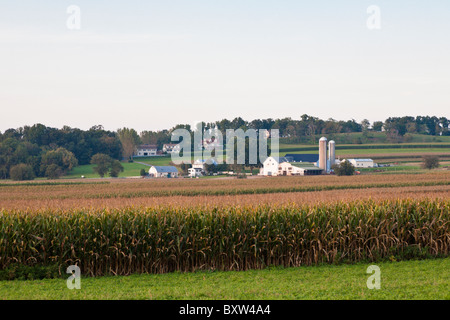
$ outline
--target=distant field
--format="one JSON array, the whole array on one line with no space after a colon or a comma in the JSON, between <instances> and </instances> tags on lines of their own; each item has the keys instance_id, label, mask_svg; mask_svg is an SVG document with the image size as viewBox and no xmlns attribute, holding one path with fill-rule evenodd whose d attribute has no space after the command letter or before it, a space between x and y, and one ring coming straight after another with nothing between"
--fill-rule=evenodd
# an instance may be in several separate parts
<instances>
[{"instance_id":1,"label":"distant field","mask_svg":"<svg viewBox=\"0 0 450 320\"><path fill-rule=\"evenodd\" d=\"M327 137L329 141L330 140L334 140L340 144L359 144L363 143L370 144L388 144L392 143L387 137L385 132L369 132L366 138L362 132L355 132L353 133L323 134L318 134L312 137L306 138L301 139L303 145L312 145L317 144L318 140L323 136ZM450 136L434 136L419 134L410 134L410 140L406 143L450 143ZM298 138L280 138L280 143L288 145L299 144Z\"/></svg>"},{"instance_id":2,"label":"distant field","mask_svg":"<svg viewBox=\"0 0 450 320\"><path fill-rule=\"evenodd\" d=\"M362 154L369 155L374 154L372 155L383 154L390 154L394 155L397 154L412 153L416 154L427 153L449 153L450 156L450 144L448 149L442 148L409 148L403 147L405 148L381 149L363 149L365 148L357 149L346 149L336 150L336 155L349 155ZM316 151L312 150L291 151L281 152L282 156L287 153L288 154L318 154L318 147Z\"/></svg>"},{"instance_id":3,"label":"distant field","mask_svg":"<svg viewBox=\"0 0 450 320\"><path fill-rule=\"evenodd\" d=\"M81 278L81 290L70 290L66 288L66 279L60 279L0 281L0 296L4 299L47 299L70 300L87 299L91 300L104 299L180 300L185 299L199 300L214 299L238 300L243 299L253 300L258 299L268 300L279 299L315 299L323 300L332 299L352 299L365 300L376 299L409 300L414 299L450 300L450 294L448 289L450 285L450 258L444 259L376 263L381 272L381 288L377 290L368 290L366 283L369 276L366 272L369 263L361 263L353 265L299 267L295 268L276 268L238 272L212 272L176 273L157 275L136 275L120 277Z\"/></svg>"}]
</instances>

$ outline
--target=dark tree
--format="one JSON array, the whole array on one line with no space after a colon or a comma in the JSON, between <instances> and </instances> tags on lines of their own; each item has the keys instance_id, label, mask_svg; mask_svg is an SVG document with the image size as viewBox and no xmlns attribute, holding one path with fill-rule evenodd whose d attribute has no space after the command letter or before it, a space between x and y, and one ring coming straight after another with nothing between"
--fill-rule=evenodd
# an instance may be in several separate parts
<instances>
[{"instance_id":1,"label":"dark tree","mask_svg":"<svg viewBox=\"0 0 450 320\"><path fill-rule=\"evenodd\" d=\"M47 166L46 165L45 173L44 175L50 179L57 179L61 177L64 173L63 169L58 165L56 164L51 164Z\"/></svg>"},{"instance_id":2,"label":"dark tree","mask_svg":"<svg viewBox=\"0 0 450 320\"><path fill-rule=\"evenodd\" d=\"M439 166L439 158L436 156L428 155L430 156L425 156L423 157L422 168L427 169L431 169L438 168Z\"/></svg>"},{"instance_id":3,"label":"dark tree","mask_svg":"<svg viewBox=\"0 0 450 320\"><path fill-rule=\"evenodd\" d=\"M342 162L338 165L333 165L332 168L335 174L339 176L343 176L345 175L347 176L354 175L355 171L355 167L347 160L343 161L345 162Z\"/></svg>"},{"instance_id":4,"label":"dark tree","mask_svg":"<svg viewBox=\"0 0 450 320\"><path fill-rule=\"evenodd\" d=\"M109 173L110 177L118 177L120 172L123 172L124 170L124 168L121 163L117 160L112 160L111 164L110 165L110 171Z\"/></svg>"}]
</instances>

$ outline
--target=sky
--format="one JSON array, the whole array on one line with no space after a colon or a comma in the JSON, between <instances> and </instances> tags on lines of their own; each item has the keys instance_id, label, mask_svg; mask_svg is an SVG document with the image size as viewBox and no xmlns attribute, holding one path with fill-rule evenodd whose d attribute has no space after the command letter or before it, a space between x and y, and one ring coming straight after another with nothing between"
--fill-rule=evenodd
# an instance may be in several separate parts
<instances>
[{"instance_id":1,"label":"sky","mask_svg":"<svg viewBox=\"0 0 450 320\"><path fill-rule=\"evenodd\" d=\"M242 117L246 120L290 117L298 120L303 113L325 119L378 121L393 116L433 115L450 117L450 0L344 0L340 1L262 0L143 0L113 1L62 0L56 1L0 0L0 131L38 123L60 128L65 125L85 129L102 124L108 131L129 126L139 131L168 129L179 123L190 124ZM67 9L74 5L79 9L79 15ZM372 5L379 9L379 16L369 9Z\"/></svg>"}]
</instances>

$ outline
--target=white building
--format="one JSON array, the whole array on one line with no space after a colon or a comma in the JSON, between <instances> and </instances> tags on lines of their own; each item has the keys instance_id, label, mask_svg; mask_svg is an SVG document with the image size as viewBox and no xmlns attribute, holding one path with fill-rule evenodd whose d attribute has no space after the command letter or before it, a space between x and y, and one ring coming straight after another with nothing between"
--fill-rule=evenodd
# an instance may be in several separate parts
<instances>
[{"instance_id":1,"label":"white building","mask_svg":"<svg viewBox=\"0 0 450 320\"><path fill-rule=\"evenodd\" d=\"M157 154L157 147L156 145L152 145L144 144L145 145L140 145L137 147L137 151L135 155L136 156L156 156Z\"/></svg>"},{"instance_id":2,"label":"white building","mask_svg":"<svg viewBox=\"0 0 450 320\"><path fill-rule=\"evenodd\" d=\"M269 176L277 176L279 171L278 166L279 168L280 163L287 162L286 158L274 157L270 156L263 162L263 166L260 171L260 175Z\"/></svg>"},{"instance_id":3,"label":"white building","mask_svg":"<svg viewBox=\"0 0 450 320\"><path fill-rule=\"evenodd\" d=\"M347 159L356 169L359 168L373 168L374 166L374 161L371 159Z\"/></svg>"},{"instance_id":4,"label":"white building","mask_svg":"<svg viewBox=\"0 0 450 320\"><path fill-rule=\"evenodd\" d=\"M180 145L178 144L164 144L163 147L162 151L165 152L170 153L168 154L173 153L180 152Z\"/></svg>"},{"instance_id":5,"label":"white building","mask_svg":"<svg viewBox=\"0 0 450 320\"><path fill-rule=\"evenodd\" d=\"M196 159L192 165L193 170L194 169L198 169L204 174L206 171L206 164L212 164L216 165L218 164L216 160L214 159L205 160L203 159Z\"/></svg>"},{"instance_id":6,"label":"white building","mask_svg":"<svg viewBox=\"0 0 450 320\"><path fill-rule=\"evenodd\" d=\"M150 177L162 178L163 177L170 178L174 178L178 177L179 174L177 168L173 166L153 166L149 169L149 173Z\"/></svg>"},{"instance_id":7,"label":"white building","mask_svg":"<svg viewBox=\"0 0 450 320\"><path fill-rule=\"evenodd\" d=\"M197 177L202 176L204 172L203 173L202 169L198 168L190 168L189 167L188 172L189 177L195 177L193 178Z\"/></svg>"},{"instance_id":8,"label":"white building","mask_svg":"<svg viewBox=\"0 0 450 320\"><path fill-rule=\"evenodd\" d=\"M211 151L217 149L223 148L223 146L219 141L219 140L213 137L210 139L203 139L202 141L202 145L205 150L209 150Z\"/></svg>"},{"instance_id":9,"label":"white building","mask_svg":"<svg viewBox=\"0 0 450 320\"><path fill-rule=\"evenodd\" d=\"M260 175L269 176L281 176L304 175L317 175L322 174L323 170L318 167L312 163L302 162L287 162L291 158L283 157L268 157L263 164L263 168L260 169Z\"/></svg>"}]
</instances>

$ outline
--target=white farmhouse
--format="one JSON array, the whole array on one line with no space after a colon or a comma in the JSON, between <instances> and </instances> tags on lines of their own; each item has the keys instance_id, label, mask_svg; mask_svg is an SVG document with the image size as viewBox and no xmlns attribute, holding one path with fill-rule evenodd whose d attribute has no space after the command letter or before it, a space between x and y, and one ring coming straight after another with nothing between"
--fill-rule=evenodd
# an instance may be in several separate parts
<instances>
[{"instance_id":1,"label":"white farmhouse","mask_svg":"<svg viewBox=\"0 0 450 320\"><path fill-rule=\"evenodd\" d=\"M157 154L157 146L155 145L143 144L145 145L140 145L137 147L137 151L135 156L156 156Z\"/></svg>"},{"instance_id":2,"label":"white farmhouse","mask_svg":"<svg viewBox=\"0 0 450 320\"><path fill-rule=\"evenodd\" d=\"M202 176L204 172L203 171L202 169L198 168L190 168L189 167L188 172L189 177L198 177Z\"/></svg>"},{"instance_id":3,"label":"white farmhouse","mask_svg":"<svg viewBox=\"0 0 450 320\"><path fill-rule=\"evenodd\" d=\"M216 160L214 159L207 159L209 160L201 159L196 159L192 165L192 167L193 169L200 170L202 174L206 173L206 164L211 164L216 165L218 164Z\"/></svg>"},{"instance_id":4,"label":"white farmhouse","mask_svg":"<svg viewBox=\"0 0 450 320\"><path fill-rule=\"evenodd\" d=\"M164 144L163 147L162 151L165 152L170 153L168 154L180 152L180 144Z\"/></svg>"}]
</instances>

